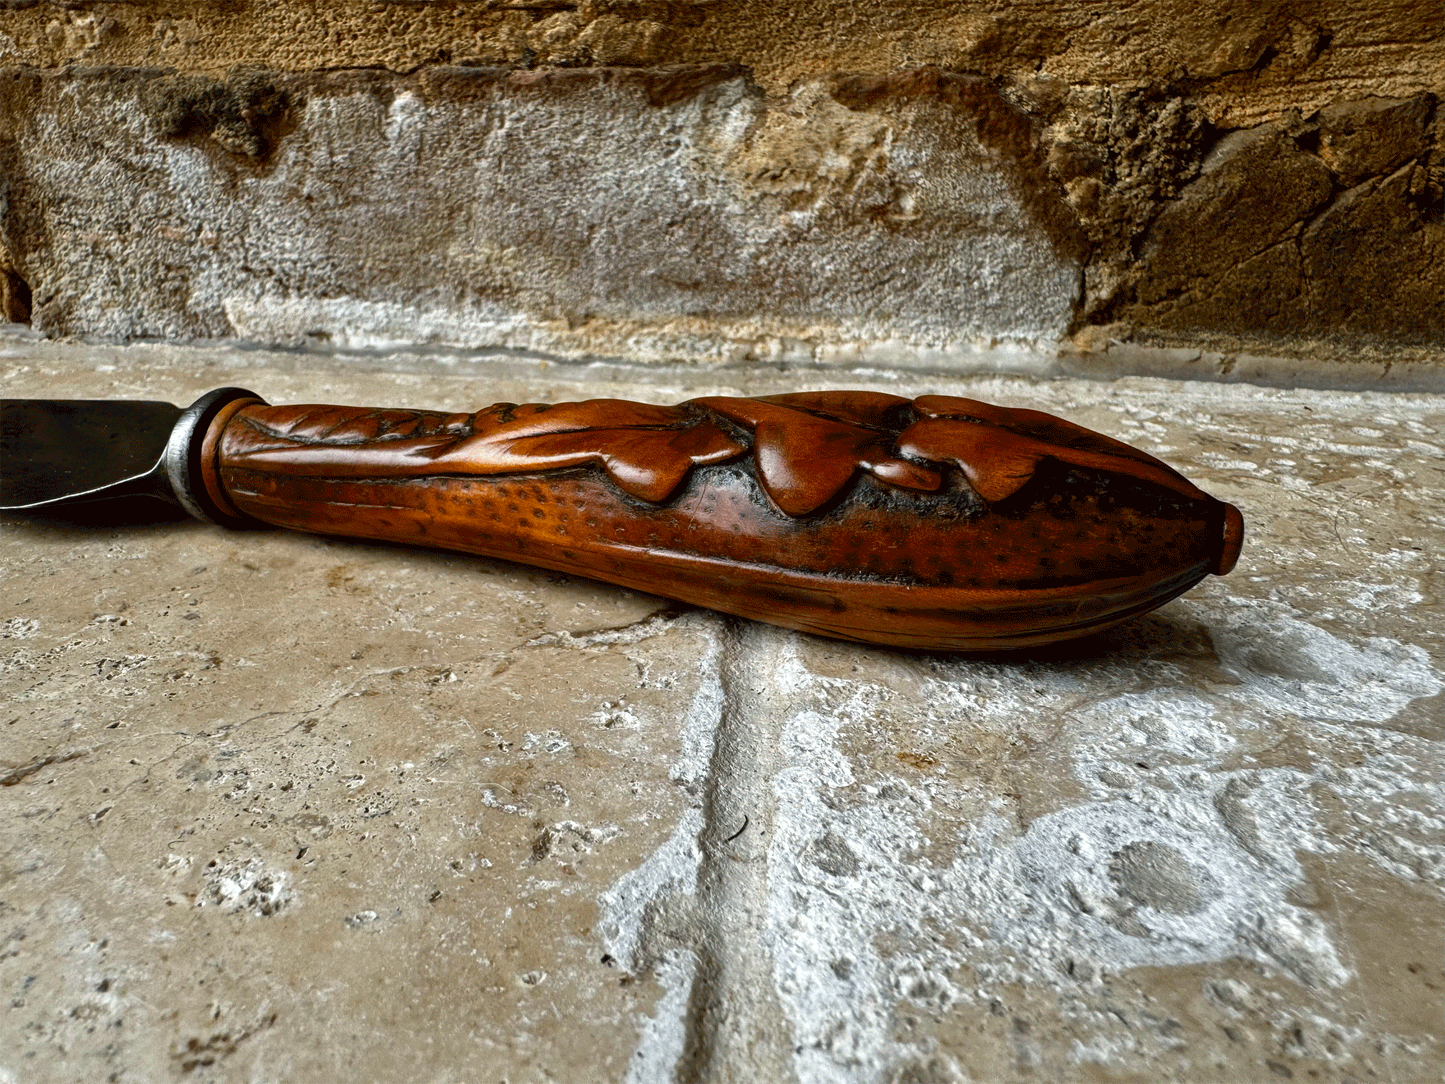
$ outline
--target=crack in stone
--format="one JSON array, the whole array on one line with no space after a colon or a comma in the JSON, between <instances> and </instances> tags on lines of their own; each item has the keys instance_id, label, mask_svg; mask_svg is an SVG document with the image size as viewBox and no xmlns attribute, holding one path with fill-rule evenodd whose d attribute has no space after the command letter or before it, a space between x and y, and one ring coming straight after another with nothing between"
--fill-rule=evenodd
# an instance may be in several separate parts
<instances>
[{"instance_id":1,"label":"crack in stone","mask_svg":"<svg viewBox=\"0 0 1445 1084\"><path fill-rule=\"evenodd\" d=\"M676 1080L788 1080L794 1077L787 1055L792 1046L785 1017L774 990L771 959L761 938L761 915L766 909L767 856L774 805L772 787L782 716L769 701L764 679L774 671L787 632L731 618L724 624L720 679L722 695L721 715L705 779L696 902L697 964L686 1009L684 1049L675 1070ZM747 816L750 831L737 835L733 827Z\"/></svg>"},{"instance_id":2,"label":"crack in stone","mask_svg":"<svg viewBox=\"0 0 1445 1084\"><path fill-rule=\"evenodd\" d=\"M39 758L14 768L0 776L0 786L14 786L51 765L65 763L83 757L93 750L83 749Z\"/></svg>"}]
</instances>

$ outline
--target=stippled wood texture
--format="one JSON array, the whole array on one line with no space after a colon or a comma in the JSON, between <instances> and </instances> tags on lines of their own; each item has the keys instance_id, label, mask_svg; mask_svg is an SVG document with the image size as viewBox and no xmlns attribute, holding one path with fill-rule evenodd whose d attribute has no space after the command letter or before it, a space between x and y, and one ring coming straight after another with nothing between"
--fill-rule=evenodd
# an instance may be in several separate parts
<instances>
[{"instance_id":1,"label":"stippled wood texture","mask_svg":"<svg viewBox=\"0 0 1445 1084\"><path fill-rule=\"evenodd\" d=\"M541 405L499 404L471 414L317 406L243 405L207 440L212 496L265 523L327 534L398 541L476 553L588 576L760 620L850 640L943 650L995 650L1037 645L1089 633L1160 605L1210 574L1228 572L1239 552L1243 523L1234 507L1211 498L1159 460L1118 441L1046 414L946 396L902 397L866 392L819 392L750 399L711 396L668 407L613 400Z\"/></svg>"}]
</instances>

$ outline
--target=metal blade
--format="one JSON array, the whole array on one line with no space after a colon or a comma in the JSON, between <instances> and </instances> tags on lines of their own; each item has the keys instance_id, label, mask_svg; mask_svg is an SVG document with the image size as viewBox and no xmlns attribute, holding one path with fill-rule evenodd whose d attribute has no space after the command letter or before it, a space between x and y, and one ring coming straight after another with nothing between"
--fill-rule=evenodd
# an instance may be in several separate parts
<instances>
[{"instance_id":1,"label":"metal blade","mask_svg":"<svg viewBox=\"0 0 1445 1084\"><path fill-rule=\"evenodd\" d=\"M93 510L97 501L126 506L151 505L155 500L177 503L163 460L168 440L183 411L170 403L148 401L64 400L0 400L0 511L65 517L73 507Z\"/></svg>"}]
</instances>

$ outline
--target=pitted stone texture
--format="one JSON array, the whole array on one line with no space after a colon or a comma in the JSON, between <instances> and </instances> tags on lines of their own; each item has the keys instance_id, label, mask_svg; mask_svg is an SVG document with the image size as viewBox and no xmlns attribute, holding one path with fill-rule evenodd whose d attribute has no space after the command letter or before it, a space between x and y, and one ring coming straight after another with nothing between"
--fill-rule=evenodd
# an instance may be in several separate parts
<instances>
[{"instance_id":1,"label":"pitted stone texture","mask_svg":"<svg viewBox=\"0 0 1445 1084\"><path fill-rule=\"evenodd\" d=\"M691 800L667 773L678 754L674 722L699 692L691 659L706 649L707 628L666 627L620 647L588 647L587 631L644 621L657 602L582 585L531 586L545 577L429 555L337 554L313 539L276 537L220 554L177 527L165 539L29 535L37 560L9 563L8 585L33 600L46 549L63 548L90 572L67 577L72 601L8 640L5 858L8 1022L4 1067L22 1080L72 1079L82 1060L154 1080L218 1074L293 1079L398 1079L444 1064L567 1065L576 1079L617 1079L632 1054L617 1025L652 1007L654 983L623 979L595 937L598 893L644 859ZM544 639L569 630L584 634L574 645ZM81 689L84 707L56 716Z\"/></svg>"},{"instance_id":2,"label":"pitted stone texture","mask_svg":"<svg viewBox=\"0 0 1445 1084\"><path fill-rule=\"evenodd\" d=\"M7 181L0 217L0 313L51 335L373 345L436 343L650 360L833 361L884 353L920 366L979 367L978 347L1002 340L1045 350L1066 336L1091 349L1115 339L1336 362L1437 363L1445 333L1445 118L1435 94L1339 101L1315 113L1230 131L1211 123L1203 98L1175 87L1072 86L1037 73L1008 85L934 68L868 75L829 74L769 99L743 68L715 66L520 70L426 67L420 74L235 72L230 77L91 68L0 76L0 163Z\"/></svg>"},{"instance_id":3,"label":"pitted stone texture","mask_svg":"<svg viewBox=\"0 0 1445 1084\"><path fill-rule=\"evenodd\" d=\"M943 1079L1118 1078L1247 1080L1267 1060L1305 1074L1420 1076L1440 1050L1441 1031L1418 1010L1421 999L1440 1004L1425 971L1439 948L1439 791L1429 766L1438 747L1440 671L1414 643L1334 637L1296 616L1270 626L1271 606L1234 598L1218 607L1217 588L1137 624L1097 657L987 662L857 660L813 642L777 659L776 680L792 693L779 748L776 821L767 869L768 935L764 942L793 1032L797 1079L828 1080L861 1060L851 1079L876 1080L928 1068ZM1385 857L1371 839L1387 807L1403 815L1414 869ZM1246 636L1283 640L1267 662L1232 653L1221 633L1232 624ZM1401 935L1372 931L1362 915L1397 892ZM1369 673L1383 675L1385 707L1337 695ZM1411 713L1431 737L1378 734ZM818 861L820 839L852 856L848 865ZM1356 1042L1361 1011L1372 1014L1377 1040ZM1310 678L1281 681L1271 670L1312 671ZM1413 812L1423 785L1427 809Z\"/></svg>"},{"instance_id":4,"label":"pitted stone texture","mask_svg":"<svg viewBox=\"0 0 1445 1084\"><path fill-rule=\"evenodd\" d=\"M643 358L772 356L796 341L814 350L842 343L900 340L932 349L992 337L1057 339L1070 322L1081 267L1050 218L1023 140L995 138L1001 123L1026 132L1029 122L985 83L954 79L969 95L901 97L866 110L850 109L816 83L774 103L732 68L641 72L618 69L534 73L432 68L417 78L362 72L308 76L244 77L214 85L150 72L10 75L3 135L8 184L4 228L9 261L29 286L33 327L46 334L168 339L230 337L281 344L322 340L340 345L442 342Z\"/></svg>"},{"instance_id":5,"label":"pitted stone texture","mask_svg":"<svg viewBox=\"0 0 1445 1084\"><path fill-rule=\"evenodd\" d=\"M1277 391L1156 381L942 381L558 366L195 350L7 345L6 393L189 398L220 384L250 386L271 399L473 409L490 401L776 393L812 385L958 394L1052 411L1145 448L1244 510L1249 530L1239 567L1144 619L1071 647L994 659L899 653L814 639L495 562L263 532L236 535L187 523L100 531L6 524L3 755L0 1068L38 1082L120 1072L156 1080L337 1076L360 1080L466 1077L479 1063L510 1079L933 1080L1126 1079L1429 1078L1445 1049L1440 1023L1445 630L1440 627L1442 397Z\"/></svg>"},{"instance_id":6,"label":"pitted stone texture","mask_svg":"<svg viewBox=\"0 0 1445 1084\"><path fill-rule=\"evenodd\" d=\"M967 394L1046 407L1151 449L1245 510L1250 537L1237 572L1099 640L1003 661L873 652L748 626L723 655L752 744L732 761L754 767L719 778L713 804L748 831L701 859L733 872L732 895L760 917L746 952L766 966L789 1027L790 1071L797 1080L1257 1079L1261 1064L1276 1076L1424 1077L1445 1047L1439 1021L1444 802L1437 762L1444 729L1440 580L1429 558L1442 542L1433 511L1445 402L1428 400L1086 385L1032 386L976 381ZM739 1043L725 1030L710 1050L741 1079ZM750 969L737 962L702 974L723 987Z\"/></svg>"}]
</instances>

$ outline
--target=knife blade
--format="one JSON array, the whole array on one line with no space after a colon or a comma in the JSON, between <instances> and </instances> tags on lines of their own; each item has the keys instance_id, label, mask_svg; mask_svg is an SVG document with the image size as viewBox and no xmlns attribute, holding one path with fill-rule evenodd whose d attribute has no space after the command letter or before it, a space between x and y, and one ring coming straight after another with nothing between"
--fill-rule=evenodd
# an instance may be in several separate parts
<instances>
[{"instance_id":1,"label":"knife blade","mask_svg":"<svg viewBox=\"0 0 1445 1084\"><path fill-rule=\"evenodd\" d=\"M182 411L171 403L143 401L97 402L70 400L0 400L0 448L5 466L0 475L0 508L39 512L87 503L141 497L172 500L160 453Z\"/></svg>"},{"instance_id":2,"label":"knife blade","mask_svg":"<svg viewBox=\"0 0 1445 1084\"><path fill-rule=\"evenodd\" d=\"M846 640L927 649L983 651L1035 646L1094 632L1161 605L1205 578L1231 570L1243 544L1243 516L1145 452L1052 415L947 396L904 397L863 391L800 393L759 398L706 397L667 407L613 399L553 404L499 404L470 413L315 405L273 406L245 389L224 387L183 409L162 402L5 400L0 405L0 512L95 520L98 508L126 521L143 502L164 502L222 526L271 525L336 536L404 542L501 558L595 578L739 615Z\"/></svg>"}]
</instances>

